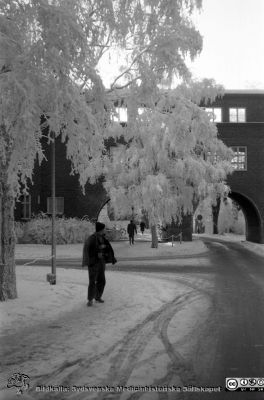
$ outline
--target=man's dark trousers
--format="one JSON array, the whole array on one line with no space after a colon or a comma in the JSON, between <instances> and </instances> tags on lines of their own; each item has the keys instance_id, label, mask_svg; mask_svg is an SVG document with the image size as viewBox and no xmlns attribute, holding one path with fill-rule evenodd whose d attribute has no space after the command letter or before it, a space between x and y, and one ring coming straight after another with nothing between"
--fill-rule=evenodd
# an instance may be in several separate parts
<instances>
[{"instance_id":1,"label":"man's dark trousers","mask_svg":"<svg viewBox=\"0 0 264 400\"><path fill-rule=\"evenodd\" d=\"M88 301L95 299L93 298L98 299L102 296L106 282L105 277L105 262L101 260L98 263L88 267L89 278L88 295Z\"/></svg>"},{"instance_id":2,"label":"man's dark trousers","mask_svg":"<svg viewBox=\"0 0 264 400\"><path fill-rule=\"evenodd\" d=\"M134 244L134 235L129 235L129 241L130 245L133 244Z\"/></svg>"}]
</instances>

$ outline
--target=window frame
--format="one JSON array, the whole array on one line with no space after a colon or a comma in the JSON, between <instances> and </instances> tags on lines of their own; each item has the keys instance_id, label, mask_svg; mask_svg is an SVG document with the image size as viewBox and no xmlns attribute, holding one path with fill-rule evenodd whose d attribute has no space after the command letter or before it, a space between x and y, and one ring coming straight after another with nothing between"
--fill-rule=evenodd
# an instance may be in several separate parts
<instances>
[{"instance_id":1,"label":"window frame","mask_svg":"<svg viewBox=\"0 0 264 400\"><path fill-rule=\"evenodd\" d=\"M229 122L232 123L246 123L247 119L247 111L246 107L229 107ZM236 112L236 119L235 121L231 121L231 110L235 110ZM239 110L244 110L244 119L243 121L239 120Z\"/></svg>"},{"instance_id":2,"label":"window frame","mask_svg":"<svg viewBox=\"0 0 264 400\"><path fill-rule=\"evenodd\" d=\"M232 151L236 154L235 155L233 159L231 161L232 166L234 170L235 171L239 171L244 172L248 170L247 151L247 146L231 146ZM245 159L243 163L242 161L239 161L239 153L242 151L239 149L244 149L244 155ZM244 168L239 168L239 165L241 165L244 163ZM232 161L236 158L237 158L237 160L236 162ZM238 166L235 169L234 165Z\"/></svg>"},{"instance_id":3,"label":"window frame","mask_svg":"<svg viewBox=\"0 0 264 400\"><path fill-rule=\"evenodd\" d=\"M206 111L209 115L209 113L213 114L211 121L215 123L222 123L223 121L223 112L222 107L204 107L204 111ZM217 115L216 115L214 110L220 110L220 121L216 120Z\"/></svg>"},{"instance_id":4,"label":"window frame","mask_svg":"<svg viewBox=\"0 0 264 400\"><path fill-rule=\"evenodd\" d=\"M32 213L31 210L31 206L32 200L31 195L27 194L24 194L23 193L21 202L22 206L22 218L20 219L26 220L30 220L31 218Z\"/></svg>"}]
</instances>

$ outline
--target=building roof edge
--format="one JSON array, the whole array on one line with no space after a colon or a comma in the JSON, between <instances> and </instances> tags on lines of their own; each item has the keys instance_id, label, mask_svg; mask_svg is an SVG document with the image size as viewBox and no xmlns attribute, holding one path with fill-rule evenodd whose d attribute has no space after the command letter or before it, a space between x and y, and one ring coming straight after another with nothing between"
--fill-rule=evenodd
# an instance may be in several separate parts
<instances>
[{"instance_id":1,"label":"building roof edge","mask_svg":"<svg viewBox=\"0 0 264 400\"><path fill-rule=\"evenodd\" d=\"M224 94L264 94L264 89L225 89L224 92Z\"/></svg>"}]
</instances>

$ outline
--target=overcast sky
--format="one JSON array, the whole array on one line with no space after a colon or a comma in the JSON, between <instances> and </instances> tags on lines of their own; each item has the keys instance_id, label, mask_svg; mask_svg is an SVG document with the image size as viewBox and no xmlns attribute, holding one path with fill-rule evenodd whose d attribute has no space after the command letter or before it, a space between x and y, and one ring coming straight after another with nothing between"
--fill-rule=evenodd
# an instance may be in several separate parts
<instances>
[{"instance_id":1,"label":"overcast sky","mask_svg":"<svg viewBox=\"0 0 264 400\"><path fill-rule=\"evenodd\" d=\"M228 89L264 89L264 0L203 0L203 11L193 19L204 40L202 53L194 62L191 67L192 72L197 76L202 77L214 78L217 82L222 84Z\"/></svg>"},{"instance_id":2,"label":"overcast sky","mask_svg":"<svg viewBox=\"0 0 264 400\"><path fill-rule=\"evenodd\" d=\"M203 10L192 18L195 25L203 37L203 49L201 55L197 57L193 63L187 63L196 78L214 78L217 83L221 84L227 89L264 89L264 0L203 0ZM103 58L100 67L105 85L109 86L117 72L116 68L120 61L119 56L112 53L111 62L110 66L108 58Z\"/></svg>"}]
</instances>

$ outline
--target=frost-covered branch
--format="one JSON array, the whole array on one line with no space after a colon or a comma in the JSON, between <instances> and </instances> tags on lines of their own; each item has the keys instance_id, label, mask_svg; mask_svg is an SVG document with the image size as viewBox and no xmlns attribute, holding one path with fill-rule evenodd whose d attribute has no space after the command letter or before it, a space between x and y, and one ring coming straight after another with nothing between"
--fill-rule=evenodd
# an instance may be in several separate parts
<instances>
[{"instance_id":1,"label":"frost-covered branch","mask_svg":"<svg viewBox=\"0 0 264 400\"><path fill-rule=\"evenodd\" d=\"M111 90L119 79L120 79L129 72L134 64L139 60L142 55L148 51L149 47L148 45L147 47L142 50L132 61L128 67L120 74L116 77L114 81L110 84L110 85ZM140 79L138 78L137 78L135 79Z\"/></svg>"}]
</instances>

